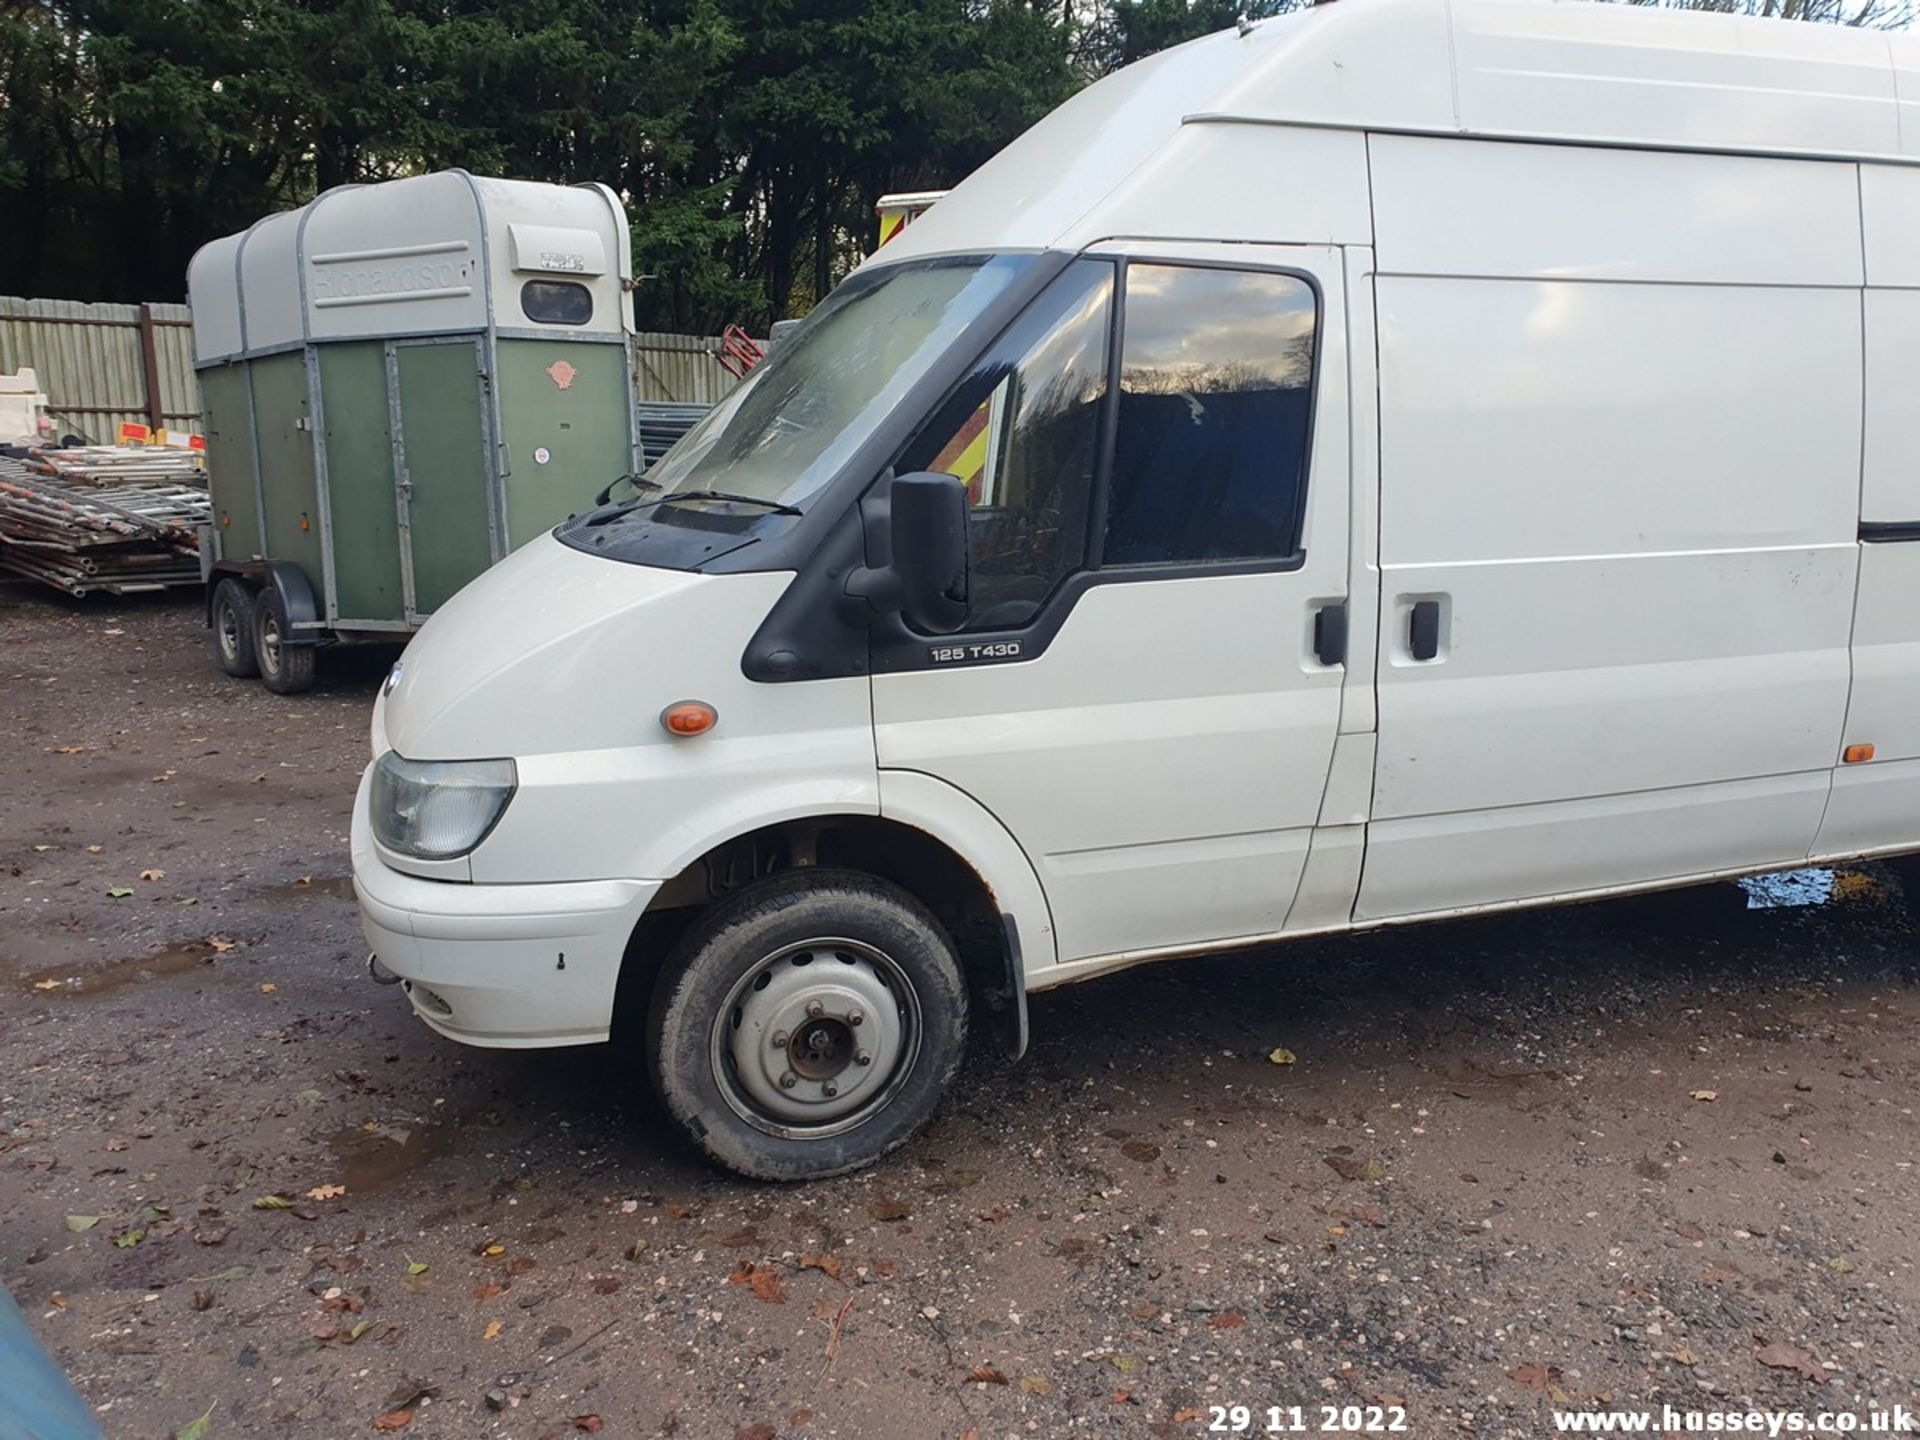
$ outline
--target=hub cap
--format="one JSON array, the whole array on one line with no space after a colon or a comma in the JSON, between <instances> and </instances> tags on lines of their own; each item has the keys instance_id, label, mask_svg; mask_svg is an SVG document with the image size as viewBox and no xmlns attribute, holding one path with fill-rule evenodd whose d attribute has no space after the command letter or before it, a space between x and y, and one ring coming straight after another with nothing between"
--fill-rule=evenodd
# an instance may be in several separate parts
<instances>
[{"instance_id":1,"label":"hub cap","mask_svg":"<svg viewBox=\"0 0 1920 1440\"><path fill-rule=\"evenodd\" d=\"M918 998L900 967L888 955L862 942L823 937L782 948L753 966L735 986L716 1016L711 1039L712 1071L724 1100L742 1119L767 1133L791 1138L823 1138L853 1129L881 1109L910 1074L918 1052L921 1026Z\"/></svg>"}]
</instances>

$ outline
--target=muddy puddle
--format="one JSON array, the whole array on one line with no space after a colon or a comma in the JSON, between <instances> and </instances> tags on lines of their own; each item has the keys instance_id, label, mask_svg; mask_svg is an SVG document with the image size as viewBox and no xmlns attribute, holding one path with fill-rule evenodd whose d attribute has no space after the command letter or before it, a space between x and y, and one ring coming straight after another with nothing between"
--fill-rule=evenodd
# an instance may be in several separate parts
<instances>
[{"instance_id":1,"label":"muddy puddle","mask_svg":"<svg viewBox=\"0 0 1920 1440\"><path fill-rule=\"evenodd\" d=\"M78 970L71 966L52 967L21 976L18 983L34 993L52 996L89 996L112 992L148 980L187 973L209 964L217 953L214 945L206 940L175 943L146 956L121 959L99 969Z\"/></svg>"},{"instance_id":2,"label":"muddy puddle","mask_svg":"<svg viewBox=\"0 0 1920 1440\"><path fill-rule=\"evenodd\" d=\"M313 876L291 882L269 884L250 887L248 893L259 898L282 901L324 897L353 900L353 884L351 875L333 876Z\"/></svg>"},{"instance_id":3,"label":"muddy puddle","mask_svg":"<svg viewBox=\"0 0 1920 1440\"><path fill-rule=\"evenodd\" d=\"M340 1179L350 1195L363 1195L390 1187L454 1148L452 1129L445 1126L392 1127L379 1125L370 1130L360 1125L335 1132L327 1141L340 1164Z\"/></svg>"}]
</instances>

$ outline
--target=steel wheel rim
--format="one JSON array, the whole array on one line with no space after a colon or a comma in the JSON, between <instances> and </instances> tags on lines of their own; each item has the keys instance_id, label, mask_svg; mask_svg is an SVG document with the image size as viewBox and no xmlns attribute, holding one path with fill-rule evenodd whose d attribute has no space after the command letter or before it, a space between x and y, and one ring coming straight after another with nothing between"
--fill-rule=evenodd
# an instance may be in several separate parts
<instances>
[{"instance_id":1,"label":"steel wheel rim","mask_svg":"<svg viewBox=\"0 0 1920 1440\"><path fill-rule=\"evenodd\" d=\"M223 602L218 606L218 637L223 657L231 661L237 660L239 653L239 623L231 603Z\"/></svg>"},{"instance_id":2,"label":"steel wheel rim","mask_svg":"<svg viewBox=\"0 0 1920 1440\"><path fill-rule=\"evenodd\" d=\"M895 1097L915 1068L922 1041L921 1007L916 990L900 965L876 946L840 937L820 937L782 946L750 966L717 1009L710 1030L709 1059L717 1088L730 1110L753 1128L778 1138L823 1139L849 1132L872 1119Z\"/></svg>"},{"instance_id":3,"label":"steel wheel rim","mask_svg":"<svg viewBox=\"0 0 1920 1440\"><path fill-rule=\"evenodd\" d=\"M281 642L277 619L269 612L263 617L261 629L260 661L264 668L277 674L280 667L280 654Z\"/></svg>"}]
</instances>

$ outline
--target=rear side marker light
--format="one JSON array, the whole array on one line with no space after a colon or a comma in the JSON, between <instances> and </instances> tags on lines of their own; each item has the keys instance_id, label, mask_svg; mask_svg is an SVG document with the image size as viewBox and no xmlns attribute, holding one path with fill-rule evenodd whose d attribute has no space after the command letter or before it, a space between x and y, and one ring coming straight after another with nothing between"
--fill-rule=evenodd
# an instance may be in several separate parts
<instances>
[{"instance_id":1,"label":"rear side marker light","mask_svg":"<svg viewBox=\"0 0 1920 1440\"><path fill-rule=\"evenodd\" d=\"M669 734L684 738L698 736L712 729L717 722L718 716L714 707L703 702L688 700L669 705L661 714L660 723Z\"/></svg>"},{"instance_id":2,"label":"rear side marker light","mask_svg":"<svg viewBox=\"0 0 1920 1440\"><path fill-rule=\"evenodd\" d=\"M1875 748L1871 743L1849 745L1843 752L1843 762L1847 764L1855 764L1868 762L1874 758Z\"/></svg>"}]
</instances>

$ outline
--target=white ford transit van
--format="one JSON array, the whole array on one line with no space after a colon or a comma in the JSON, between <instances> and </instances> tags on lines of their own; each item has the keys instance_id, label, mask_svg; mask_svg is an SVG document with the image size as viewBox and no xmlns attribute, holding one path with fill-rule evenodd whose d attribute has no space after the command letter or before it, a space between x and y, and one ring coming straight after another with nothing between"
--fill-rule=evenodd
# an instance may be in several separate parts
<instances>
[{"instance_id":1,"label":"white ford transit van","mask_svg":"<svg viewBox=\"0 0 1920 1440\"><path fill-rule=\"evenodd\" d=\"M385 683L354 823L354 875L378 974L399 978L428 1026L475 1045L548 1046L622 1037L676 1119L719 1162L756 1177L832 1175L898 1146L933 1110L973 1028L998 1024L1018 1052L1027 993L1137 963L1324 932L1607 894L1920 845L1920 40L1816 26L1529 0L1346 0L1177 48L1090 87L972 176L844 283L756 373L624 496L531 543L436 614Z\"/></svg>"}]
</instances>

